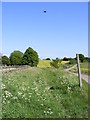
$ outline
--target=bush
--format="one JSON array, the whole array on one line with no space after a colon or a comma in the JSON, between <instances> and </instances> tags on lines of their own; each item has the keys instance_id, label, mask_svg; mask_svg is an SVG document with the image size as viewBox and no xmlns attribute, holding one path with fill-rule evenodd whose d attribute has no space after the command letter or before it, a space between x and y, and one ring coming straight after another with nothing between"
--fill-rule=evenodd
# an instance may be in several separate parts
<instances>
[{"instance_id":1,"label":"bush","mask_svg":"<svg viewBox=\"0 0 90 120\"><path fill-rule=\"evenodd\" d=\"M19 51L15 51L11 53L10 58L11 65L22 65L22 63L23 53Z\"/></svg>"},{"instance_id":2,"label":"bush","mask_svg":"<svg viewBox=\"0 0 90 120\"><path fill-rule=\"evenodd\" d=\"M77 60L75 59L71 59L69 62L69 64L73 64L73 65L77 63Z\"/></svg>"},{"instance_id":3,"label":"bush","mask_svg":"<svg viewBox=\"0 0 90 120\"><path fill-rule=\"evenodd\" d=\"M30 46L25 52L23 56L23 63L24 65L37 66L37 65L39 61L38 55L36 51L34 51Z\"/></svg>"},{"instance_id":4,"label":"bush","mask_svg":"<svg viewBox=\"0 0 90 120\"><path fill-rule=\"evenodd\" d=\"M56 59L57 60L52 60L54 61L50 63L50 65L56 68L59 68L59 65L60 61Z\"/></svg>"},{"instance_id":5,"label":"bush","mask_svg":"<svg viewBox=\"0 0 90 120\"><path fill-rule=\"evenodd\" d=\"M6 56L2 56L2 64L5 65L9 66L10 64L10 59Z\"/></svg>"},{"instance_id":6,"label":"bush","mask_svg":"<svg viewBox=\"0 0 90 120\"><path fill-rule=\"evenodd\" d=\"M90 62L90 58L86 57L85 56L84 62Z\"/></svg>"}]
</instances>

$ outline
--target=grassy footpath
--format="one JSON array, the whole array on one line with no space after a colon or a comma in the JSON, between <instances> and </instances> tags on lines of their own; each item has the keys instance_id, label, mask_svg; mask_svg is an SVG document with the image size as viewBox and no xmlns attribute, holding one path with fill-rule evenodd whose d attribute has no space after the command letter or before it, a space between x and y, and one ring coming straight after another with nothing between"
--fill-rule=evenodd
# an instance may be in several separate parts
<instances>
[{"instance_id":1,"label":"grassy footpath","mask_svg":"<svg viewBox=\"0 0 90 120\"><path fill-rule=\"evenodd\" d=\"M56 117L65 118L87 118L88 116L88 86L86 82L84 80L83 83L83 87L81 88L79 88L78 83L78 79L77 77L64 72L58 69L46 68L33 68L35 67L19 71L13 71L12 73L4 74L2 77L2 86L3 106L3 110L2 108L3 114L3 118L49 118L58 118Z\"/></svg>"}]
</instances>

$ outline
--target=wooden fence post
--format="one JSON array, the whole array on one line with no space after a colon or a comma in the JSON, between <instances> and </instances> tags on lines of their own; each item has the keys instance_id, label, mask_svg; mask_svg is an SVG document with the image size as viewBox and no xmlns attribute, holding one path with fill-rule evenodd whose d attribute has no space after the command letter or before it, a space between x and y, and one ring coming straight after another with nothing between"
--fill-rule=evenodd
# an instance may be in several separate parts
<instances>
[{"instance_id":1,"label":"wooden fence post","mask_svg":"<svg viewBox=\"0 0 90 120\"><path fill-rule=\"evenodd\" d=\"M82 87L82 83L81 74L80 66L79 59L79 54L76 54L77 61L78 73L79 82L79 86Z\"/></svg>"}]
</instances>

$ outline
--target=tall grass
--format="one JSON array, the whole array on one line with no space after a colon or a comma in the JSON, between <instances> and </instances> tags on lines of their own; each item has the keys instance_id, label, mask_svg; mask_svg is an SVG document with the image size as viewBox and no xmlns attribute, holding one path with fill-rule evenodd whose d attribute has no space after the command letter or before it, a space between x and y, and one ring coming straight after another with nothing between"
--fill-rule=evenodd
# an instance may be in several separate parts
<instances>
[{"instance_id":1,"label":"tall grass","mask_svg":"<svg viewBox=\"0 0 90 120\"><path fill-rule=\"evenodd\" d=\"M83 87L81 88L79 88L78 78L77 77L63 71L63 70L53 68L33 68L35 67L25 70L14 71L12 72L13 73L3 74L2 79L2 88L3 106L2 110L3 114L3 118L58 118L87 118L88 116L88 86L86 82L84 80L83 83Z\"/></svg>"}]
</instances>

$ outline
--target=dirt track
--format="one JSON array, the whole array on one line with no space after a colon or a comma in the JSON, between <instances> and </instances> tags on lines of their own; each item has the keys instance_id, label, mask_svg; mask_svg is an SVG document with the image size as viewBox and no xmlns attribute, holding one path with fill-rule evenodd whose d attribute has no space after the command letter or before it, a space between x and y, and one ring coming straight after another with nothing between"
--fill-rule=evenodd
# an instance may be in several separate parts
<instances>
[{"instance_id":1,"label":"dirt track","mask_svg":"<svg viewBox=\"0 0 90 120\"><path fill-rule=\"evenodd\" d=\"M90 83L90 76L82 74L81 73L81 78L85 80L89 85ZM78 76L78 73L74 73L69 71L70 70L73 68L74 68L78 65L74 65L74 66L65 70L66 71L70 73L70 74L74 74L74 75Z\"/></svg>"}]
</instances>

